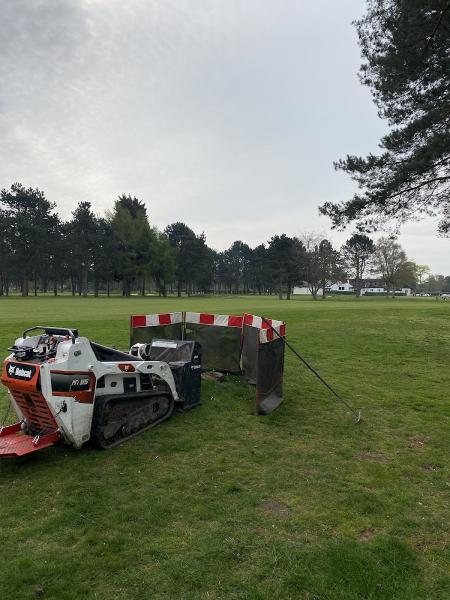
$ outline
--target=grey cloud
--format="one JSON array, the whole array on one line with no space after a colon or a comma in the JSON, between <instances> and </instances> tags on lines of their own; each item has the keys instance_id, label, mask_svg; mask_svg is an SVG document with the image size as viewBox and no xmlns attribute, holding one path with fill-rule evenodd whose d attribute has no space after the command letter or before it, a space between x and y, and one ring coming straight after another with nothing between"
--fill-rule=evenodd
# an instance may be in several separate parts
<instances>
[{"instance_id":1,"label":"grey cloud","mask_svg":"<svg viewBox=\"0 0 450 600\"><path fill-rule=\"evenodd\" d=\"M0 49L0 186L6 187L16 180L44 189L66 217L80 199L90 200L99 212L111 206L118 193L129 192L147 200L152 220L160 227L175 220L184 220L197 230L206 232L210 244L221 249L239 237L255 245L282 230L292 234L309 229L321 230L330 226L326 219L318 217L317 207L324 201L345 199L354 189L346 175L335 173L331 162L348 152L363 153L373 151L386 126L378 119L368 91L359 84L356 74L360 60L355 33L350 22L364 11L363 1L295 0L63 0L18 1L0 0L2 17ZM438 268L440 258L433 254L433 264ZM348 236L334 233L338 241Z\"/></svg>"}]
</instances>

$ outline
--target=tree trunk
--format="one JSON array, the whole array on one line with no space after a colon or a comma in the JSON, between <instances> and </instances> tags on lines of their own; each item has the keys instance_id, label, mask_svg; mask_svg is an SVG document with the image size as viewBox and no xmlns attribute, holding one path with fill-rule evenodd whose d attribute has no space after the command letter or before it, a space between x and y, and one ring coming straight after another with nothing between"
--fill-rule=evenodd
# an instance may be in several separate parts
<instances>
[{"instance_id":1,"label":"tree trunk","mask_svg":"<svg viewBox=\"0 0 450 600\"><path fill-rule=\"evenodd\" d=\"M278 296L279 300L281 300L283 299L282 282L282 274L280 269L279 273L278 284Z\"/></svg>"},{"instance_id":2,"label":"tree trunk","mask_svg":"<svg viewBox=\"0 0 450 600\"><path fill-rule=\"evenodd\" d=\"M141 294L144 298L145 294L145 276L142 276L141 289Z\"/></svg>"},{"instance_id":3,"label":"tree trunk","mask_svg":"<svg viewBox=\"0 0 450 600\"><path fill-rule=\"evenodd\" d=\"M58 294L58 287L56 278L54 280L53 291L55 298Z\"/></svg>"},{"instance_id":4,"label":"tree trunk","mask_svg":"<svg viewBox=\"0 0 450 600\"><path fill-rule=\"evenodd\" d=\"M111 280L107 279L106 285L107 293L108 298L110 295L110 281Z\"/></svg>"},{"instance_id":5,"label":"tree trunk","mask_svg":"<svg viewBox=\"0 0 450 600\"><path fill-rule=\"evenodd\" d=\"M82 282L81 280L82 286L82 293L83 297L87 297L88 293L88 270L87 266L83 266L82 271Z\"/></svg>"},{"instance_id":6,"label":"tree trunk","mask_svg":"<svg viewBox=\"0 0 450 600\"><path fill-rule=\"evenodd\" d=\"M21 295L24 297L28 296L28 280L26 276L25 275L22 279L21 284Z\"/></svg>"}]
</instances>

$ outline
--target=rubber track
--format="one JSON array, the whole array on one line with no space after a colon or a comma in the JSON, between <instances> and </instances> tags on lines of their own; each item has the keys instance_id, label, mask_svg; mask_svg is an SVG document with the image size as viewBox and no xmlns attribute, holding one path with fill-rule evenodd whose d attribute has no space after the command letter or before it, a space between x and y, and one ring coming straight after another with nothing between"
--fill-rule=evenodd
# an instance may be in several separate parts
<instances>
[{"instance_id":1,"label":"rubber track","mask_svg":"<svg viewBox=\"0 0 450 600\"><path fill-rule=\"evenodd\" d=\"M162 392L158 390L141 393L135 393L127 395L122 394L115 396L99 396L95 401L93 417L92 422L90 439L92 443L101 448L106 449L114 447L126 441L131 438L136 436L161 423L170 417L174 408L174 400L171 394ZM156 399L162 397L169 399L169 409L166 414L161 417L157 420L139 430L134 432L127 436L121 437L112 443L106 444L102 435L102 431L104 426L103 421L103 412L107 403L116 400L138 399L139 396L143 396L143 400L149 400L152 402Z\"/></svg>"}]
</instances>

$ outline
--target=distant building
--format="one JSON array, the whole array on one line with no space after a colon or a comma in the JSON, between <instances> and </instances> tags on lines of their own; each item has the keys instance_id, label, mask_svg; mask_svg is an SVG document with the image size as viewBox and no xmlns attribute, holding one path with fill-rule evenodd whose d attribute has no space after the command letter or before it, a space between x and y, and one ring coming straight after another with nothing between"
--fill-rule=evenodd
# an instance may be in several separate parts
<instances>
[{"instance_id":1,"label":"distant building","mask_svg":"<svg viewBox=\"0 0 450 600\"><path fill-rule=\"evenodd\" d=\"M303 281L302 284L293 288L293 294L296 295L311 295L311 293L309 289Z\"/></svg>"},{"instance_id":2,"label":"distant building","mask_svg":"<svg viewBox=\"0 0 450 600\"><path fill-rule=\"evenodd\" d=\"M351 281L349 280L348 280L344 282L337 282L330 285L326 287L326 291L329 292L353 292L354 288Z\"/></svg>"},{"instance_id":3,"label":"distant building","mask_svg":"<svg viewBox=\"0 0 450 600\"><path fill-rule=\"evenodd\" d=\"M383 279L363 279L361 282L361 295L368 293L377 293L381 294L386 293L386 290ZM354 282L355 284L355 280L351 280Z\"/></svg>"},{"instance_id":4,"label":"distant building","mask_svg":"<svg viewBox=\"0 0 450 600\"><path fill-rule=\"evenodd\" d=\"M387 290L382 279L363 279L361 282L361 295L368 294L380 294L387 293ZM327 287L325 291L332 292L351 292L355 291L356 279L351 279L344 282L337 282ZM412 289L409 287L402 287L394 292L398 294L403 294L408 296L412 294Z\"/></svg>"},{"instance_id":5,"label":"distant building","mask_svg":"<svg viewBox=\"0 0 450 600\"><path fill-rule=\"evenodd\" d=\"M383 294L387 293L383 280L379 279L363 279L361 282L361 295L370 294ZM343 282L337 282L326 286L325 291L328 293L355 293L355 279L350 279ZM293 292L294 295L311 295L311 292L304 281L301 285L294 287ZM412 295L413 291L410 287L403 287L396 290L395 293L405 295L407 296ZM319 289L319 294L322 292Z\"/></svg>"}]
</instances>

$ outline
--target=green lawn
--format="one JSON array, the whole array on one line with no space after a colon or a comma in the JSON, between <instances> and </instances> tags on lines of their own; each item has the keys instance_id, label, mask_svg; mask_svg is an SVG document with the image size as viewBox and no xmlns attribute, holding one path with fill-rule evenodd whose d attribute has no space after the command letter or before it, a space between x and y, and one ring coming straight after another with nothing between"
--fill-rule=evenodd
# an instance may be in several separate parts
<instances>
[{"instance_id":1,"label":"green lawn","mask_svg":"<svg viewBox=\"0 0 450 600\"><path fill-rule=\"evenodd\" d=\"M232 298L149 299L0 298L0 340L3 353L25 327L37 324L78 326L80 333L106 344L127 349L129 314L183 309L227 313L252 312L287 321L288 339L352 402L362 409L364 421L358 426L319 382L288 353L285 375L285 403L269 417L254 416L254 390L237 377L223 383L203 382L203 405L186 414L175 414L170 420L110 451L54 447L22 460L0 462L0 598L34 598L43 591L44 599L208 599L439 600L450 597L448 542L449 526L450 303L428 299L368 299L335 298L323 301L236 297ZM1 390L0 409L6 408L6 394Z\"/></svg>"}]
</instances>

